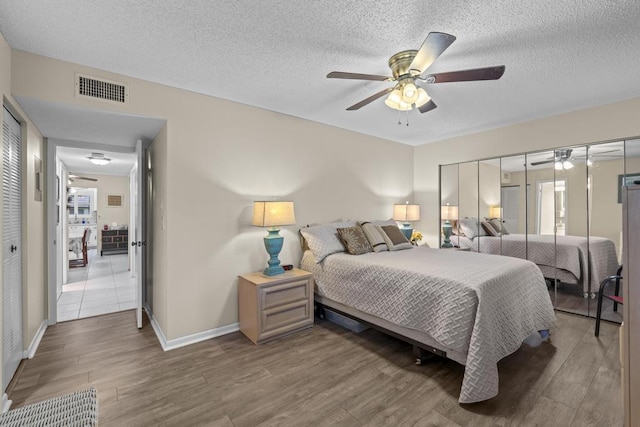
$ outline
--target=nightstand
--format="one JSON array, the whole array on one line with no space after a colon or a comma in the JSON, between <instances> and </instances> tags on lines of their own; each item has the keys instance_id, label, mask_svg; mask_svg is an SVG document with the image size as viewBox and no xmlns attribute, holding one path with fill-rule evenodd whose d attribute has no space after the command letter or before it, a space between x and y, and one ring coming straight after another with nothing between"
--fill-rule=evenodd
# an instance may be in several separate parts
<instances>
[{"instance_id":1,"label":"nightstand","mask_svg":"<svg viewBox=\"0 0 640 427\"><path fill-rule=\"evenodd\" d=\"M262 343L313 326L313 279L311 273L296 268L275 276L267 276L260 272L247 274L239 276L238 287L239 315L240 331L256 344Z\"/></svg>"}]
</instances>

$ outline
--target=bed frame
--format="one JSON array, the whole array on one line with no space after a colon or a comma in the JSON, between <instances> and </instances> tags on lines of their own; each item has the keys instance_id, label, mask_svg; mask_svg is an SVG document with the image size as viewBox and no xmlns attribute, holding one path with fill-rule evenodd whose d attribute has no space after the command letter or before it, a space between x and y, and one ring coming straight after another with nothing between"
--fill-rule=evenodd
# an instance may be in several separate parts
<instances>
[{"instance_id":1,"label":"bed frame","mask_svg":"<svg viewBox=\"0 0 640 427\"><path fill-rule=\"evenodd\" d=\"M466 361L466 356L459 352L447 348L438 343L426 333L397 325L385 320L329 299L314 293L315 307L316 314L322 319L326 318L324 310L326 306L332 311L370 327L412 345L414 355L416 358L416 364L420 364L424 363L434 355L452 360L464 365Z\"/></svg>"}]
</instances>

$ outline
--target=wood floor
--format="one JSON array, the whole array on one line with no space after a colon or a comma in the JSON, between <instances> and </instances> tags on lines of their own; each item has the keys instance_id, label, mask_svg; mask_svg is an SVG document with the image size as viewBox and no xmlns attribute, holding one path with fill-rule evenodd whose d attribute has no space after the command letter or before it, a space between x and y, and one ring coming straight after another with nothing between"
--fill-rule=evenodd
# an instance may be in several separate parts
<instances>
[{"instance_id":1,"label":"wood floor","mask_svg":"<svg viewBox=\"0 0 640 427\"><path fill-rule=\"evenodd\" d=\"M500 393L496 398L478 404L460 405L457 401L464 368L454 362L437 358L424 366L415 365L410 346L373 330L355 334L329 322L318 320L313 328L257 347L238 332L172 351L163 352L148 321L142 330L136 329L133 311L61 323L48 328L35 357L23 363L9 395L16 407L91 386L97 388L99 401L99 425L107 426L167 425L252 426L262 425L325 426L391 425L396 426L623 426L623 416L620 380L617 325L603 323L600 338L593 337L594 320L558 312L558 324L552 332L552 341L535 348L524 347L499 363Z\"/></svg>"}]
</instances>

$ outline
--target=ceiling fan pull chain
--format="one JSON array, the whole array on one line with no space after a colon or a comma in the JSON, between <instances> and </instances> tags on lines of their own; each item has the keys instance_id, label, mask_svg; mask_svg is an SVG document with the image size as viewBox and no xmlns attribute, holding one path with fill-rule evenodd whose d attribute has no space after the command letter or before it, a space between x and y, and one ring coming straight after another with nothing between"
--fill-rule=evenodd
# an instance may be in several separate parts
<instances>
[{"instance_id":1,"label":"ceiling fan pull chain","mask_svg":"<svg viewBox=\"0 0 640 427\"><path fill-rule=\"evenodd\" d=\"M407 118L406 123L407 128L409 125L409 110L407 110L406 113Z\"/></svg>"},{"instance_id":2,"label":"ceiling fan pull chain","mask_svg":"<svg viewBox=\"0 0 640 427\"><path fill-rule=\"evenodd\" d=\"M401 113L399 109L398 112L398 125L401 125Z\"/></svg>"}]
</instances>

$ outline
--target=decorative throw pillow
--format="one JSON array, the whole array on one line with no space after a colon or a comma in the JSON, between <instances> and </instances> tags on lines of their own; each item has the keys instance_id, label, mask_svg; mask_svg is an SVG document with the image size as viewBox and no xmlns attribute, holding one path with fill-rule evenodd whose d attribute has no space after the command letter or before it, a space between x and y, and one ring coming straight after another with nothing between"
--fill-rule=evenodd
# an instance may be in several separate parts
<instances>
[{"instance_id":1,"label":"decorative throw pillow","mask_svg":"<svg viewBox=\"0 0 640 427\"><path fill-rule=\"evenodd\" d=\"M488 221L481 221L481 225L484 230L487 234L487 235L497 237L501 236L501 233L494 228Z\"/></svg>"},{"instance_id":2,"label":"decorative throw pillow","mask_svg":"<svg viewBox=\"0 0 640 427\"><path fill-rule=\"evenodd\" d=\"M392 225L397 226L397 223L391 219L389 220L380 221L364 222L359 223L366 237L373 249L373 252L389 251L386 243L381 232L376 226L387 225Z\"/></svg>"},{"instance_id":3,"label":"decorative throw pillow","mask_svg":"<svg viewBox=\"0 0 640 427\"><path fill-rule=\"evenodd\" d=\"M390 251L395 251L405 249L412 249L413 245L408 241L404 234L400 230L397 225L383 225L381 226L377 226L383 237L387 246Z\"/></svg>"},{"instance_id":4,"label":"decorative throw pillow","mask_svg":"<svg viewBox=\"0 0 640 427\"><path fill-rule=\"evenodd\" d=\"M507 235L509 234L503 223L500 219L496 218L489 220L489 222L493 227L496 231L497 231L502 235Z\"/></svg>"},{"instance_id":5,"label":"decorative throw pillow","mask_svg":"<svg viewBox=\"0 0 640 427\"><path fill-rule=\"evenodd\" d=\"M338 234L344 246L349 254L356 255L360 255L365 253L372 252L372 248L363 231L359 225L353 226L355 227L341 228L337 229Z\"/></svg>"},{"instance_id":6,"label":"decorative throw pillow","mask_svg":"<svg viewBox=\"0 0 640 427\"><path fill-rule=\"evenodd\" d=\"M466 218L458 220L458 225L460 232L470 239L473 239L479 235L481 235L479 222L477 218ZM482 230L483 235L485 230Z\"/></svg>"},{"instance_id":7,"label":"decorative throw pillow","mask_svg":"<svg viewBox=\"0 0 640 427\"><path fill-rule=\"evenodd\" d=\"M356 225L352 220L347 222L338 222L313 226L301 229L300 231L306 241L308 246L315 256L316 263L320 263L327 256L334 253L344 252L345 248L338 236L337 229L352 227Z\"/></svg>"}]
</instances>

